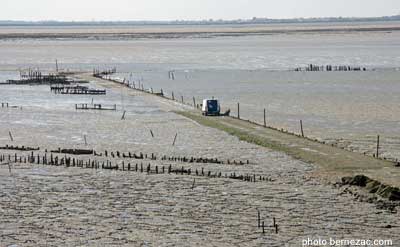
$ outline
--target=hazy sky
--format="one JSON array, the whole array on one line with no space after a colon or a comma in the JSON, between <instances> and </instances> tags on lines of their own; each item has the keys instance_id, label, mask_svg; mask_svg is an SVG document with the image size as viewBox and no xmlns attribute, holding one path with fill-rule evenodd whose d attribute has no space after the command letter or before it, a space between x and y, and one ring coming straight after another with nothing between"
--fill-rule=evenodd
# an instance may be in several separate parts
<instances>
[{"instance_id":1,"label":"hazy sky","mask_svg":"<svg viewBox=\"0 0 400 247\"><path fill-rule=\"evenodd\" d=\"M280 18L336 16L373 16L396 15L400 13L400 0L1 0L0 20L165 20L188 19L232 19L257 17Z\"/></svg>"}]
</instances>

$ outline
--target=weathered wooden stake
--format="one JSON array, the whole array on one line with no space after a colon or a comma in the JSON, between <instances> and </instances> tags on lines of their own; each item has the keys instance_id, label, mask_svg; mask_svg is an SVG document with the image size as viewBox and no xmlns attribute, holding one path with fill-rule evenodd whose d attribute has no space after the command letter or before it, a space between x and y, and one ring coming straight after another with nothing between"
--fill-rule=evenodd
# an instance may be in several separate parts
<instances>
[{"instance_id":1,"label":"weathered wooden stake","mask_svg":"<svg viewBox=\"0 0 400 247\"><path fill-rule=\"evenodd\" d=\"M237 118L240 119L240 105L241 104L237 103Z\"/></svg>"},{"instance_id":2,"label":"weathered wooden stake","mask_svg":"<svg viewBox=\"0 0 400 247\"><path fill-rule=\"evenodd\" d=\"M264 127L266 127L266 110L264 107Z\"/></svg>"},{"instance_id":3,"label":"weathered wooden stake","mask_svg":"<svg viewBox=\"0 0 400 247\"><path fill-rule=\"evenodd\" d=\"M174 146L177 138L178 133L177 135L177 132L174 138L174 140L172 145Z\"/></svg>"},{"instance_id":4,"label":"weathered wooden stake","mask_svg":"<svg viewBox=\"0 0 400 247\"><path fill-rule=\"evenodd\" d=\"M151 129L150 130L151 135L154 139L154 135Z\"/></svg>"},{"instance_id":5,"label":"weathered wooden stake","mask_svg":"<svg viewBox=\"0 0 400 247\"><path fill-rule=\"evenodd\" d=\"M263 220L262 225L262 229L264 235L265 233L265 225Z\"/></svg>"},{"instance_id":6,"label":"weathered wooden stake","mask_svg":"<svg viewBox=\"0 0 400 247\"><path fill-rule=\"evenodd\" d=\"M125 117L126 111L124 111L122 116L121 119L121 120L125 120Z\"/></svg>"},{"instance_id":7,"label":"weathered wooden stake","mask_svg":"<svg viewBox=\"0 0 400 247\"><path fill-rule=\"evenodd\" d=\"M304 137L303 124L302 120L300 120L300 124L301 132L302 137Z\"/></svg>"},{"instance_id":8,"label":"weathered wooden stake","mask_svg":"<svg viewBox=\"0 0 400 247\"><path fill-rule=\"evenodd\" d=\"M379 158L379 150L380 146L379 148L380 142L380 137L378 134L377 139L376 154L376 158Z\"/></svg>"},{"instance_id":9,"label":"weathered wooden stake","mask_svg":"<svg viewBox=\"0 0 400 247\"><path fill-rule=\"evenodd\" d=\"M194 178L192 186L192 190L193 190L195 186L195 182L196 182Z\"/></svg>"},{"instance_id":10,"label":"weathered wooden stake","mask_svg":"<svg viewBox=\"0 0 400 247\"><path fill-rule=\"evenodd\" d=\"M14 141L11 131L9 131L10 140L13 141Z\"/></svg>"}]
</instances>

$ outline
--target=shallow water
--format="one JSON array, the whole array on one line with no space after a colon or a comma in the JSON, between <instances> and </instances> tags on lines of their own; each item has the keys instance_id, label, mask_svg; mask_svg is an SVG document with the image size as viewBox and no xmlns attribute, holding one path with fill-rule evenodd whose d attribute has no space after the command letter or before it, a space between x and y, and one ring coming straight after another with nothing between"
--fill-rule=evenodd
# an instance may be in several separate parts
<instances>
[{"instance_id":1,"label":"shallow water","mask_svg":"<svg viewBox=\"0 0 400 247\"><path fill-rule=\"evenodd\" d=\"M312 63L316 64L351 65L385 68L400 67L400 32L354 32L341 34L336 33L328 34L318 33L306 34L302 33L290 34L280 34L261 36L241 36L237 37L157 39L101 40L78 40L61 39L57 40L41 39L0 40L1 67L11 66L15 68L28 66L54 69L54 61L58 58L61 68L82 68L91 69L95 66L104 66L117 65L120 71L142 70L158 68L169 69L233 69L237 70L250 69L283 69L294 68Z\"/></svg>"}]
</instances>

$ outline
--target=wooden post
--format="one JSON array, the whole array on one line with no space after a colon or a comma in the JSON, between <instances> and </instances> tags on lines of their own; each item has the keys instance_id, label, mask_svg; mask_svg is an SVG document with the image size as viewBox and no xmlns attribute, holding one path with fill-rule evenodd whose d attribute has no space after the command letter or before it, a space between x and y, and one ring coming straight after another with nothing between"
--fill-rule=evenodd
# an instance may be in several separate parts
<instances>
[{"instance_id":1,"label":"wooden post","mask_svg":"<svg viewBox=\"0 0 400 247\"><path fill-rule=\"evenodd\" d=\"M262 229L264 235L265 233L265 224L263 220L262 225Z\"/></svg>"},{"instance_id":2,"label":"wooden post","mask_svg":"<svg viewBox=\"0 0 400 247\"><path fill-rule=\"evenodd\" d=\"M87 140L86 135L84 135L84 140L86 146L87 144Z\"/></svg>"},{"instance_id":3,"label":"wooden post","mask_svg":"<svg viewBox=\"0 0 400 247\"><path fill-rule=\"evenodd\" d=\"M237 118L240 119L240 103L237 103Z\"/></svg>"},{"instance_id":4,"label":"wooden post","mask_svg":"<svg viewBox=\"0 0 400 247\"><path fill-rule=\"evenodd\" d=\"M196 108L196 104L195 97L193 97L193 107Z\"/></svg>"},{"instance_id":5,"label":"wooden post","mask_svg":"<svg viewBox=\"0 0 400 247\"><path fill-rule=\"evenodd\" d=\"M177 135L177 132L174 138L174 140L172 145L174 146L177 138L178 133Z\"/></svg>"},{"instance_id":6,"label":"wooden post","mask_svg":"<svg viewBox=\"0 0 400 247\"><path fill-rule=\"evenodd\" d=\"M150 130L151 135L154 139L154 135L151 129Z\"/></svg>"},{"instance_id":7,"label":"wooden post","mask_svg":"<svg viewBox=\"0 0 400 247\"><path fill-rule=\"evenodd\" d=\"M121 120L125 120L125 117L126 111L124 111L122 116L121 119Z\"/></svg>"},{"instance_id":8,"label":"wooden post","mask_svg":"<svg viewBox=\"0 0 400 247\"><path fill-rule=\"evenodd\" d=\"M261 221L260 212L257 208L258 216L258 227L260 227Z\"/></svg>"},{"instance_id":9,"label":"wooden post","mask_svg":"<svg viewBox=\"0 0 400 247\"><path fill-rule=\"evenodd\" d=\"M193 181L192 188L191 189L193 190L195 186L195 178Z\"/></svg>"},{"instance_id":10,"label":"wooden post","mask_svg":"<svg viewBox=\"0 0 400 247\"><path fill-rule=\"evenodd\" d=\"M10 140L13 141L14 141L11 131L9 131Z\"/></svg>"},{"instance_id":11,"label":"wooden post","mask_svg":"<svg viewBox=\"0 0 400 247\"><path fill-rule=\"evenodd\" d=\"M172 100L175 100L174 96L174 92L172 90Z\"/></svg>"},{"instance_id":12,"label":"wooden post","mask_svg":"<svg viewBox=\"0 0 400 247\"><path fill-rule=\"evenodd\" d=\"M302 120L300 120L300 124L301 132L302 137L304 137L303 125Z\"/></svg>"},{"instance_id":13,"label":"wooden post","mask_svg":"<svg viewBox=\"0 0 400 247\"><path fill-rule=\"evenodd\" d=\"M184 98L182 94L181 99L182 105L184 102Z\"/></svg>"},{"instance_id":14,"label":"wooden post","mask_svg":"<svg viewBox=\"0 0 400 247\"><path fill-rule=\"evenodd\" d=\"M379 158L379 150L380 146L379 148L380 142L380 137L378 134L377 139L376 154L376 158Z\"/></svg>"},{"instance_id":15,"label":"wooden post","mask_svg":"<svg viewBox=\"0 0 400 247\"><path fill-rule=\"evenodd\" d=\"M266 110L264 107L264 127L266 127Z\"/></svg>"}]
</instances>

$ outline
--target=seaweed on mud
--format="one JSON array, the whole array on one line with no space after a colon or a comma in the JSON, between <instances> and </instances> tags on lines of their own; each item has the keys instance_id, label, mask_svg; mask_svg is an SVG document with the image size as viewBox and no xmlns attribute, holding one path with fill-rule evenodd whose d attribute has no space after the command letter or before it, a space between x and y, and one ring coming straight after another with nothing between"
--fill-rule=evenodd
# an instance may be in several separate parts
<instances>
[{"instance_id":1,"label":"seaweed on mud","mask_svg":"<svg viewBox=\"0 0 400 247\"><path fill-rule=\"evenodd\" d=\"M368 177L364 175L357 175L353 177L343 177L342 180L342 184L345 185L349 185L361 187L365 188L369 193L375 194L387 199L390 201L400 201L400 190L399 188L383 184L381 182L371 179Z\"/></svg>"}]
</instances>

